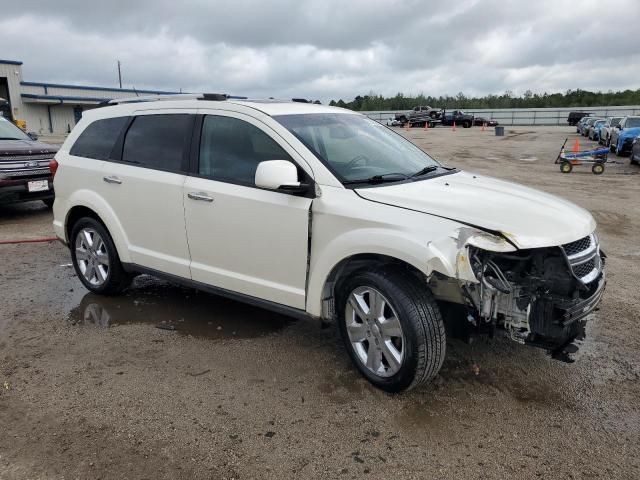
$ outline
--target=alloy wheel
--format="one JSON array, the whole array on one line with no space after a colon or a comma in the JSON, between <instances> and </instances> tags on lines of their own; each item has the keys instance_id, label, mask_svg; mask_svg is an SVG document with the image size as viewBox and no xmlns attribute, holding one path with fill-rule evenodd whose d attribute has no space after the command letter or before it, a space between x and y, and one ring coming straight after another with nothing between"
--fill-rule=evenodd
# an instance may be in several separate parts
<instances>
[{"instance_id":1,"label":"alloy wheel","mask_svg":"<svg viewBox=\"0 0 640 480\"><path fill-rule=\"evenodd\" d=\"M108 252L104 241L98 232L91 228L83 228L76 237L75 246L75 255L78 267L85 280L95 286L100 286L105 283L109 275L110 261Z\"/></svg>"},{"instance_id":2,"label":"alloy wheel","mask_svg":"<svg viewBox=\"0 0 640 480\"><path fill-rule=\"evenodd\" d=\"M405 353L405 339L399 319L394 309L390 303L379 291L367 286L362 286L353 290L349 296L345 310L345 318L347 334L358 359L367 369L376 375L383 377L389 377L397 373L402 366Z\"/></svg>"}]
</instances>

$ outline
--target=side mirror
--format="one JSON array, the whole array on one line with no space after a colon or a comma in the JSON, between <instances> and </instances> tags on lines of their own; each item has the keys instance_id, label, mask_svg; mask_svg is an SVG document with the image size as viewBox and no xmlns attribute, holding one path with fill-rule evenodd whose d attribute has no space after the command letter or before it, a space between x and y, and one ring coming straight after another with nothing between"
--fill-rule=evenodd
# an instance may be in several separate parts
<instances>
[{"instance_id":1,"label":"side mirror","mask_svg":"<svg viewBox=\"0 0 640 480\"><path fill-rule=\"evenodd\" d=\"M33 141L37 141L39 137L37 133L33 132L28 132L27 134Z\"/></svg>"},{"instance_id":2,"label":"side mirror","mask_svg":"<svg viewBox=\"0 0 640 480\"><path fill-rule=\"evenodd\" d=\"M617 130L622 130L622 128L621 124L617 124L615 128L619 129Z\"/></svg>"},{"instance_id":3,"label":"side mirror","mask_svg":"<svg viewBox=\"0 0 640 480\"><path fill-rule=\"evenodd\" d=\"M271 160L260 162L258 165L255 176L255 186L272 190L277 190L295 193L301 193L307 191L309 185L301 183L298 179L298 172L296 167L292 162L284 160Z\"/></svg>"}]
</instances>

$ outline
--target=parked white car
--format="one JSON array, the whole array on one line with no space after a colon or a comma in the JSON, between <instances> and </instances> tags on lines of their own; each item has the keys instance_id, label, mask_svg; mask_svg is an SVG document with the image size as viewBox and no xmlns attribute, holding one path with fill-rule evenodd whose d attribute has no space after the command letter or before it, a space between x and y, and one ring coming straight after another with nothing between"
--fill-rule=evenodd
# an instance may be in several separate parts
<instances>
[{"instance_id":1,"label":"parked white car","mask_svg":"<svg viewBox=\"0 0 640 480\"><path fill-rule=\"evenodd\" d=\"M601 298L605 283L595 221L588 212L563 199L508 182L443 166L407 140L379 123L348 110L298 102L230 100L223 96L203 95L199 97L127 103L86 111L51 163L55 183L54 226L58 238L69 247L76 272L86 288L96 293L115 294L126 288L134 274L145 273L245 301L296 317L319 317L336 321L354 364L369 381L386 391L401 391L424 383L437 375L446 354L445 324L466 335L504 330L516 342L542 347L562 358L575 350L574 339L581 338L586 320Z\"/></svg>"}]
</instances>

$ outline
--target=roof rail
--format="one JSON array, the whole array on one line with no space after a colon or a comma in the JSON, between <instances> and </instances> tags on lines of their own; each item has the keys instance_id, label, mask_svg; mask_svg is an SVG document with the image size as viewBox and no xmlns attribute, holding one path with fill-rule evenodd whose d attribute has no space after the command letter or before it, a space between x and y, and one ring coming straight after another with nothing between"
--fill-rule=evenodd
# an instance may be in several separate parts
<instances>
[{"instance_id":1,"label":"roof rail","mask_svg":"<svg viewBox=\"0 0 640 480\"><path fill-rule=\"evenodd\" d=\"M113 99L106 102L109 105L114 105L131 103L177 100L186 100L193 99L215 101L224 101L229 97L225 94L207 93L196 93L192 94L164 94L130 97Z\"/></svg>"}]
</instances>

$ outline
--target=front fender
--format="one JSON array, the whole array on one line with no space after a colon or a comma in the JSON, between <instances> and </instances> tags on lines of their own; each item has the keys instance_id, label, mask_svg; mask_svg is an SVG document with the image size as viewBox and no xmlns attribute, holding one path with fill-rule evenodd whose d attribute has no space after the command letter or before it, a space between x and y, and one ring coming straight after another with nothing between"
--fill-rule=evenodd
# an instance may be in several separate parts
<instances>
[{"instance_id":1,"label":"front fender","mask_svg":"<svg viewBox=\"0 0 640 480\"><path fill-rule=\"evenodd\" d=\"M310 272L307 290L307 311L314 316L320 316L322 312L322 294L325 283L336 266L345 260L355 255L364 254L382 255L396 259L406 263L428 276L437 271L449 277L455 277L459 276L458 258L459 248L457 242L457 234L442 237L438 240L421 242L416 237L412 236L401 230L390 230L376 227L353 230L332 239L321 251L312 256Z\"/></svg>"}]
</instances>

